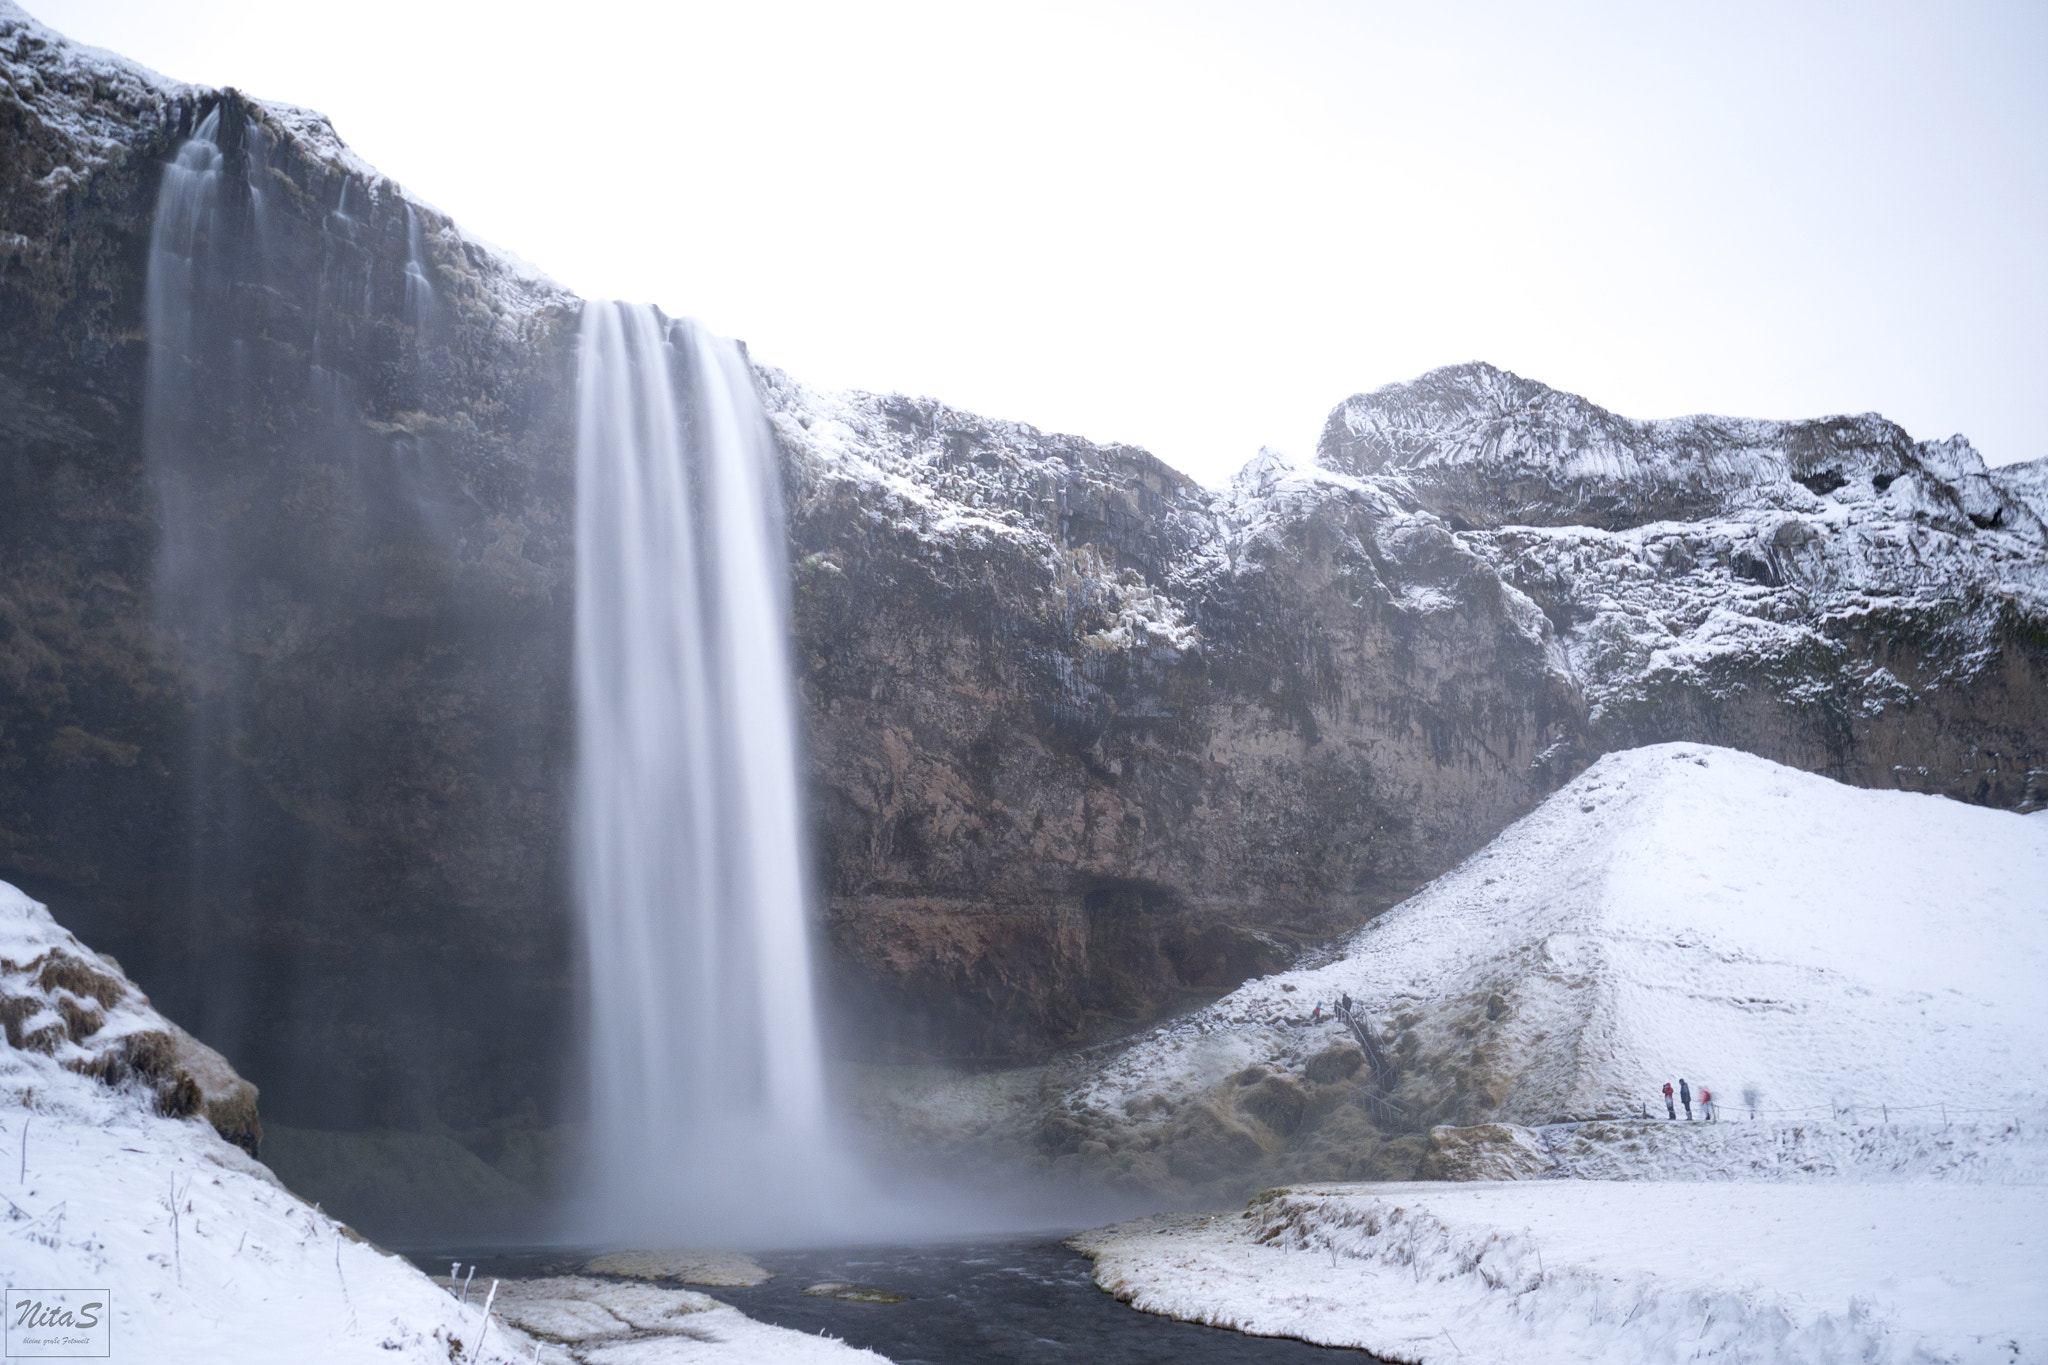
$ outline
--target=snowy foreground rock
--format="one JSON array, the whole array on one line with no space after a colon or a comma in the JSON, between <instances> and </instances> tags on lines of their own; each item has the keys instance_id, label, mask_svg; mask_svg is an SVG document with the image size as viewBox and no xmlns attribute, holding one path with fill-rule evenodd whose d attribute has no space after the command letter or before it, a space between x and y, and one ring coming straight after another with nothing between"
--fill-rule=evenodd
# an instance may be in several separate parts
<instances>
[{"instance_id":1,"label":"snowy foreground rock","mask_svg":"<svg viewBox=\"0 0 2048 1365\"><path fill-rule=\"evenodd\" d=\"M374 1362L637 1365L676 1362L878 1361L871 1352L755 1322L699 1293L595 1281L508 1285L487 1333L477 1285L466 1307L409 1263L372 1245L284 1188L269 1171L215 1126L255 1146L255 1091L221 1060L162 1018L110 960L93 953L19 890L0 882L0 1015L7 1029L0 1064L0 1273L8 1288L92 1288L108 1292L111 1360L162 1365Z\"/></svg>"}]
</instances>

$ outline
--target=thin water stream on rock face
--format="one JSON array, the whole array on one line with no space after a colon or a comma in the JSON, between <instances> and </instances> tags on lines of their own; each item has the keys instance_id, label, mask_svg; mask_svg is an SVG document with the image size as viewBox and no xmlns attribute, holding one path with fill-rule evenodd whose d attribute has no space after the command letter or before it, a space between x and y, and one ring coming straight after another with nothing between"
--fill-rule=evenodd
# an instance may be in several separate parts
<instances>
[{"instance_id":1,"label":"thin water stream on rock face","mask_svg":"<svg viewBox=\"0 0 2048 1365\"><path fill-rule=\"evenodd\" d=\"M590 1001L591 1146L586 1159L585 1212L606 1235L780 1236L818 1223L850 1186L829 1129L813 990L799 798L787 576L773 438L740 348L650 307L593 301L583 309L578 350L576 675L579 752L575 818L576 873Z\"/></svg>"}]
</instances>

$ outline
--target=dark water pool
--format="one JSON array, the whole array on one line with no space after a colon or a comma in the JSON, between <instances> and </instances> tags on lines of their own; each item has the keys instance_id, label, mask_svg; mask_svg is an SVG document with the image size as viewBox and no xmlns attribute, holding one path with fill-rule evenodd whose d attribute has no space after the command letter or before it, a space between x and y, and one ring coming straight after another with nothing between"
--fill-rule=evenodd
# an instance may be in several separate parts
<instances>
[{"instance_id":1,"label":"dark water pool","mask_svg":"<svg viewBox=\"0 0 2048 1365\"><path fill-rule=\"evenodd\" d=\"M1097 1365L1165 1365L1169 1362L1244 1362L1250 1365L1370 1365L1376 1358L1359 1351L1333 1349L1182 1323L1131 1309L1093 1286L1091 1262L1048 1236L952 1243L758 1253L758 1260L777 1277L758 1287L705 1290L760 1321L815 1333L823 1332L877 1352L902 1365L1003 1365L1071 1361ZM577 1262L559 1256L478 1256L479 1277L575 1273ZM903 1303L871 1303L807 1296L803 1289L822 1282L847 1282L902 1294ZM414 1257L430 1273L446 1274L449 1260L467 1259L460 1250Z\"/></svg>"}]
</instances>

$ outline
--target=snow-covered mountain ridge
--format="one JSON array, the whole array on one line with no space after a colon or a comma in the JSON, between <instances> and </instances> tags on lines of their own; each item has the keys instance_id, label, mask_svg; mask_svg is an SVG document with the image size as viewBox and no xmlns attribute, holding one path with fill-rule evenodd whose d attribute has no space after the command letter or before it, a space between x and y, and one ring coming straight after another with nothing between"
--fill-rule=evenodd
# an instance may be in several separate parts
<instances>
[{"instance_id":1,"label":"snow-covered mountain ridge","mask_svg":"<svg viewBox=\"0 0 2048 1365\"><path fill-rule=\"evenodd\" d=\"M1814 513L1829 494L1846 503L1883 495L1902 478L1913 483L1890 507L1950 527L2011 528L2040 543L2042 522L2026 500L1991 474L1964 437L1919 442L1876 413L1792 422L1709 416L1640 421L1613 414L1586 399L1480 362L1447 367L1343 401L1329 416L1317 450L1317 463L1349 474L1401 477L1417 497L1459 527L1576 524L1618 529L1651 521L1700 521L1753 507Z\"/></svg>"},{"instance_id":2,"label":"snow-covered mountain ridge","mask_svg":"<svg viewBox=\"0 0 2048 1365\"><path fill-rule=\"evenodd\" d=\"M2048 534L2041 519L2048 460L1988 471L1964 438L1918 442L1876 414L1793 423L1705 417L1636 422L1491 366L1459 365L1347 400L1332 412L1316 465L1301 466L1265 451L1208 498L1150 473L1124 470L1126 486L1143 490L1129 515L1169 533L1125 561L1143 571L1176 648L1196 648L1223 623L1200 600L1261 571L1256 547L1360 517L1345 557L1382 566L1409 559L1417 537L1485 564L1505 585L1504 611L1526 598L1550 620L1544 646L1582 699L1601 747L1689 736L1748 747L1857 780L1918 787L2030 810L2042 802L2037 648L2048 623ZM981 520L992 534L1037 535L1031 553L1049 558L1067 531L1060 510L1079 453L1112 450L1005 424L1006 440L969 458L933 458L898 473L926 499L925 521L940 539ZM1868 721L1889 711L1943 712L1957 689L1987 682L1999 693L2021 682L2022 701L1945 755L1921 740L1888 744ZM1427 575L1388 586L1387 606L1426 613L1458 602ZM980 420L931 406L935 446ZM1085 481L1114 488L1115 464L1098 458ZM821 447L785 426L798 459L816 458ZM1853 763L1859 730L1878 739L1865 762ZM910 401L849 395L830 402L870 406ZM1773 748L1747 736L1760 722L1778 732ZM2014 644L2037 660L2011 677ZM1797 713L1790 726L1755 714L1772 709ZM868 437L871 453L897 439Z\"/></svg>"}]
</instances>

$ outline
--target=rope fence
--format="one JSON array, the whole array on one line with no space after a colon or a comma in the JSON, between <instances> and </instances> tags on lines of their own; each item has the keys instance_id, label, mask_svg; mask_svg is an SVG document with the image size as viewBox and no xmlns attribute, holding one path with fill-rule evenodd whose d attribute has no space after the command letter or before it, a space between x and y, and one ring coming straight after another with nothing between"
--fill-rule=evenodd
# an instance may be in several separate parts
<instances>
[{"instance_id":1,"label":"rope fence","mask_svg":"<svg viewBox=\"0 0 2048 1365\"><path fill-rule=\"evenodd\" d=\"M1803 1117L1825 1115L1832 1119L1854 1123L1866 1121L1861 1115L1875 1114L1880 1122L1890 1122L1892 1113L1938 1113L1945 1125L1951 1118L1989 1115L2009 1118L2016 1126L2029 1106L2000 1105L1975 1107L1937 1102L1903 1104L1887 1102L1835 1102L1798 1106L1733 1103L1717 1098L1711 1101L1716 1113L1716 1121L1746 1121L1757 1116ZM1657 1103L1641 1103L1642 1117L1653 1118ZM1692 1103L1696 1113L1703 1105L1696 1091ZM1684 1102L1673 1100L1682 1114Z\"/></svg>"}]
</instances>

